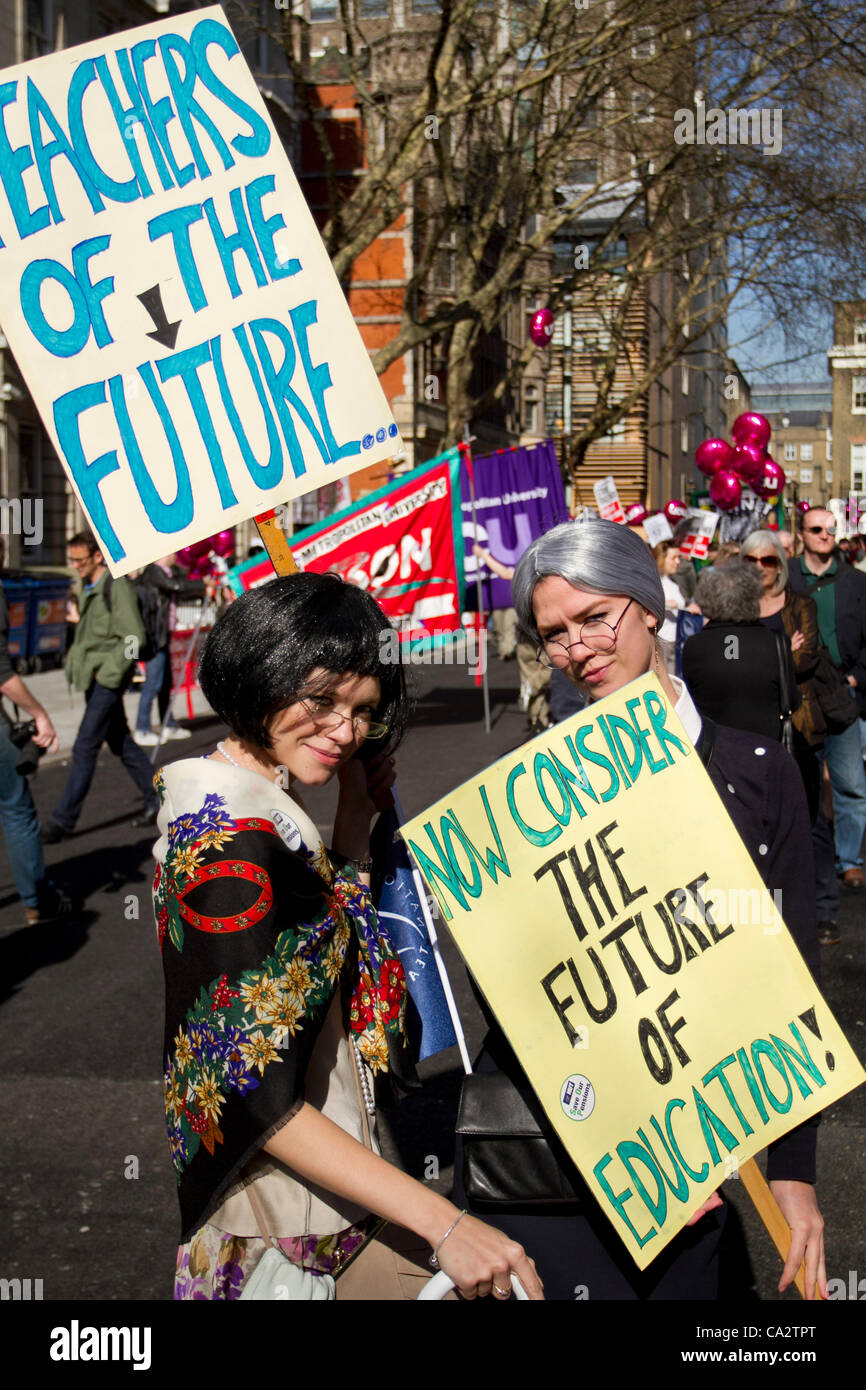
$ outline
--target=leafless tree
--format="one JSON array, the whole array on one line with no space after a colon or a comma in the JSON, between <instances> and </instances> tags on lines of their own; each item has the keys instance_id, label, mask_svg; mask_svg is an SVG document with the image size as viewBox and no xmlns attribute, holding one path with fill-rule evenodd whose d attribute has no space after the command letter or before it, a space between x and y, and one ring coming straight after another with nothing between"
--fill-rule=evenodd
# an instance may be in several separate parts
<instances>
[{"instance_id":1,"label":"leafless tree","mask_svg":"<svg viewBox=\"0 0 866 1390\"><path fill-rule=\"evenodd\" d=\"M446 441L459 439L465 421L508 399L538 348L511 325L532 296L558 312L566 305L582 333L582 378L592 386L574 412L569 461L577 467L588 446L625 417L671 363L728 351L724 327L733 301L750 297L767 320L793 326L820 303L858 291L864 256L866 169L860 113L865 61L856 12L834 0L443 0L436 14L414 16L402 31L362 16L359 0L339 0L338 33L328 53L327 81L352 89L363 143L348 172L322 110L322 61L314 62L302 4L274 12L268 28L292 74L299 111L318 147L324 187L322 233L338 274L348 286L354 263L407 209L414 220L414 258L397 333L373 355L378 371L418 345L435 342L446 370ZM473 369L482 343L498 334L508 342L497 377L479 384ZM450 264L447 289L434 274L444 255ZM247 17L253 27L261 23L257 5ZM690 142L684 112L695 121Z\"/></svg>"}]
</instances>

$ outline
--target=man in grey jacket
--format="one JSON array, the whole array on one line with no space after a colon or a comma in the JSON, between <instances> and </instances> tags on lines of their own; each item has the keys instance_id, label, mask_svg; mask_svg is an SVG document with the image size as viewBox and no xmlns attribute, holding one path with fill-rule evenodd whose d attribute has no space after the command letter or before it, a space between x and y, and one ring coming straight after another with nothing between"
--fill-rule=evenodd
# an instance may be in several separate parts
<instances>
[{"instance_id":1,"label":"man in grey jacket","mask_svg":"<svg viewBox=\"0 0 866 1390\"><path fill-rule=\"evenodd\" d=\"M123 702L145 634L134 587L128 579L111 579L95 539L87 532L80 532L68 542L69 563L77 570L82 586L75 639L67 657L67 679L77 689L85 693L86 708L73 748L73 765L61 798L42 830L43 841L53 844L72 834L91 784L100 748L104 742L120 760L145 800L144 811L131 822L137 828L155 821L159 804L153 786L153 767L134 740L127 724Z\"/></svg>"}]
</instances>

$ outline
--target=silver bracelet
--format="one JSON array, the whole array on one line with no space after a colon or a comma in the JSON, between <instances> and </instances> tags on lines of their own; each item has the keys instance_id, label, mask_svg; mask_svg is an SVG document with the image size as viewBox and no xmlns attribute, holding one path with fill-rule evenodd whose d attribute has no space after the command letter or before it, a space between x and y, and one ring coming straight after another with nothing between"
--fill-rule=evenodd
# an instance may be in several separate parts
<instances>
[{"instance_id":1,"label":"silver bracelet","mask_svg":"<svg viewBox=\"0 0 866 1390\"><path fill-rule=\"evenodd\" d=\"M429 1266L434 1270L440 1268L438 1256L439 1251L444 1243L453 1231L466 1212L464 1208L448 1228L436 1246L433 1252L428 1259Z\"/></svg>"}]
</instances>

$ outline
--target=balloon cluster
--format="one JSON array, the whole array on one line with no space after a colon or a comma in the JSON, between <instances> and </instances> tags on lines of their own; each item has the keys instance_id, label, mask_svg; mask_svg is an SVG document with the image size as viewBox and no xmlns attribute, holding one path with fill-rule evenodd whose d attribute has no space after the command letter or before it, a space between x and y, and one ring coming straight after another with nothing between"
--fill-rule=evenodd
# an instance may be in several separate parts
<instances>
[{"instance_id":1,"label":"balloon cluster","mask_svg":"<svg viewBox=\"0 0 866 1390\"><path fill-rule=\"evenodd\" d=\"M626 523L635 526L642 524L650 516L663 514L673 529L689 514L689 509L684 502L678 499L670 499L665 505L661 512L648 513L642 503L633 503L625 509Z\"/></svg>"},{"instance_id":2,"label":"balloon cluster","mask_svg":"<svg viewBox=\"0 0 866 1390\"><path fill-rule=\"evenodd\" d=\"M177 551L176 556L177 562L188 571L191 579L205 579L217 572L219 567L214 563L214 555L224 562L230 558L234 550L234 533L232 529L225 529L209 538L192 544Z\"/></svg>"},{"instance_id":3,"label":"balloon cluster","mask_svg":"<svg viewBox=\"0 0 866 1390\"><path fill-rule=\"evenodd\" d=\"M695 450L695 461L701 472L710 479L709 491L712 501L722 511L732 511L740 505L744 483L763 500L775 501L787 482L785 472L767 451L772 429L767 419L759 413L747 412L737 417L732 428L733 445L720 438L704 440Z\"/></svg>"}]
</instances>

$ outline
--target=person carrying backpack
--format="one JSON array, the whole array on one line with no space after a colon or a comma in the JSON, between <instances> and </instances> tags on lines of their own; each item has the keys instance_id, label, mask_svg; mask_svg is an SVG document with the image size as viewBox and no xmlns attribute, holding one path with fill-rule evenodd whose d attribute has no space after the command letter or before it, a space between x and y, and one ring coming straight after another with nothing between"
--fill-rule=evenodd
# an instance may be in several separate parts
<instances>
[{"instance_id":1,"label":"person carrying backpack","mask_svg":"<svg viewBox=\"0 0 866 1390\"><path fill-rule=\"evenodd\" d=\"M172 675L169 646L171 632L175 624L176 605L179 601L209 598L214 588L201 580L190 579L176 562L175 553L150 563L137 578L136 585L145 633L145 646L139 655L145 662L145 678L140 697L134 739L139 746L155 746L159 741L159 735L151 730L151 712L154 698L157 702L160 724L165 720L164 739L182 739L190 737L189 730L179 725L169 710L172 688Z\"/></svg>"},{"instance_id":2,"label":"person carrying backpack","mask_svg":"<svg viewBox=\"0 0 866 1390\"><path fill-rule=\"evenodd\" d=\"M113 579L106 567L102 553L91 533L82 530L68 541L68 562L77 572L83 588L78 600L80 616L66 661L67 681L85 694L86 706L72 752L72 767L60 800L41 830L43 843L57 843L73 833L94 775L98 755L103 743L119 758L144 799L144 809L131 823L135 829L154 822L160 806L153 785L153 767L135 742L127 724L122 698L129 685L137 658L145 640L145 632L134 585L126 578Z\"/></svg>"}]
</instances>

